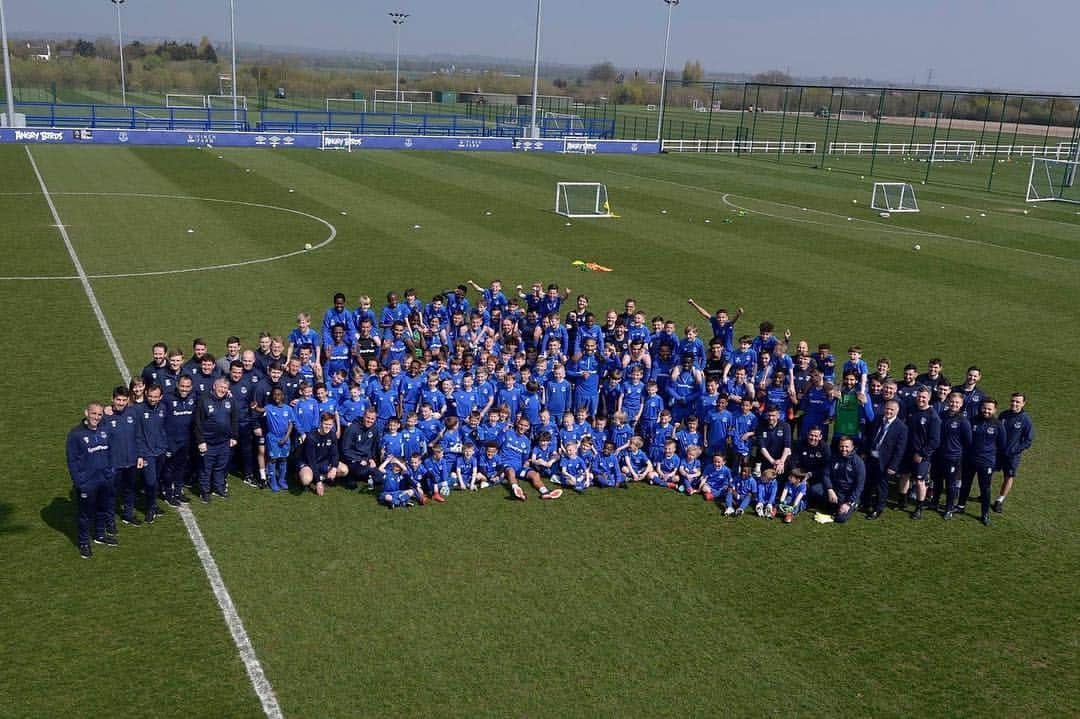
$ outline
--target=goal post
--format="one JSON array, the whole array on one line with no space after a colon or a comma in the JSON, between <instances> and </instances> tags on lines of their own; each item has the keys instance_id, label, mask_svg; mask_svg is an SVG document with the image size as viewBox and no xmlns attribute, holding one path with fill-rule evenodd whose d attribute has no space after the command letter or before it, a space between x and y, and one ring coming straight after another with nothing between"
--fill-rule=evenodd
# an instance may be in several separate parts
<instances>
[{"instance_id":1,"label":"goal post","mask_svg":"<svg viewBox=\"0 0 1080 719\"><path fill-rule=\"evenodd\" d=\"M973 141L936 140L933 145L930 161L934 163L943 162L960 162L973 163L977 143Z\"/></svg>"},{"instance_id":2,"label":"goal post","mask_svg":"<svg viewBox=\"0 0 1080 719\"><path fill-rule=\"evenodd\" d=\"M367 113L367 99L339 98L326 98L326 112L330 113L335 112Z\"/></svg>"},{"instance_id":3,"label":"goal post","mask_svg":"<svg viewBox=\"0 0 1080 719\"><path fill-rule=\"evenodd\" d=\"M203 95L168 93L165 97L165 106L169 109L205 109L209 107L207 96Z\"/></svg>"},{"instance_id":4,"label":"goal post","mask_svg":"<svg viewBox=\"0 0 1080 719\"><path fill-rule=\"evenodd\" d=\"M875 182L871 202L871 209L892 213L918 213L919 209L914 190L910 183Z\"/></svg>"},{"instance_id":5,"label":"goal post","mask_svg":"<svg viewBox=\"0 0 1080 719\"><path fill-rule=\"evenodd\" d=\"M342 150L347 152L351 152L352 144L352 136L350 132L338 131L322 131L321 138L320 150Z\"/></svg>"},{"instance_id":6,"label":"goal post","mask_svg":"<svg viewBox=\"0 0 1080 719\"><path fill-rule=\"evenodd\" d=\"M609 203L606 185L596 182L558 182L556 187L555 212L562 216L570 218L607 218L616 217L612 211Z\"/></svg>"},{"instance_id":7,"label":"goal post","mask_svg":"<svg viewBox=\"0 0 1080 719\"><path fill-rule=\"evenodd\" d=\"M233 105L233 95L222 95L216 94L206 96L207 107L213 109L232 109ZM236 108L246 110L248 109L246 96L242 95L236 95Z\"/></svg>"},{"instance_id":8,"label":"goal post","mask_svg":"<svg viewBox=\"0 0 1080 719\"><path fill-rule=\"evenodd\" d=\"M1076 160L1063 160L1041 157L1033 157L1030 171L1026 197L1026 201L1030 203L1049 201L1058 201L1076 204L1080 204L1080 187L1076 183L1076 177L1080 162Z\"/></svg>"}]
</instances>

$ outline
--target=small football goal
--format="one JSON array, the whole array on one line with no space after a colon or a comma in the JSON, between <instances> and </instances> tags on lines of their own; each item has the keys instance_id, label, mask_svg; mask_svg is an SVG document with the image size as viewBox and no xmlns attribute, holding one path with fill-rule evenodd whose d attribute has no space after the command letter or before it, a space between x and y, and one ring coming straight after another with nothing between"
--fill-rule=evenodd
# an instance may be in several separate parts
<instances>
[{"instance_id":1,"label":"small football goal","mask_svg":"<svg viewBox=\"0 0 1080 719\"><path fill-rule=\"evenodd\" d=\"M606 185L596 182L559 182L556 187L555 212L560 215L570 218L608 218L615 217L609 203Z\"/></svg>"},{"instance_id":2,"label":"small football goal","mask_svg":"<svg viewBox=\"0 0 1080 719\"><path fill-rule=\"evenodd\" d=\"M326 98L326 111L329 113L337 112L358 113L367 113L367 99L339 98Z\"/></svg>"},{"instance_id":3,"label":"small football goal","mask_svg":"<svg viewBox=\"0 0 1080 719\"><path fill-rule=\"evenodd\" d=\"M1026 202L1058 201L1076 204L1080 204L1080 189L1075 182L1080 168L1080 160L1062 160L1038 157L1033 157L1026 196Z\"/></svg>"},{"instance_id":4,"label":"small football goal","mask_svg":"<svg viewBox=\"0 0 1080 719\"><path fill-rule=\"evenodd\" d=\"M936 140L933 145L930 161L934 163L943 162L960 162L973 163L976 147L976 141L966 141Z\"/></svg>"},{"instance_id":5,"label":"small football goal","mask_svg":"<svg viewBox=\"0 0 1080 719\"><path fill-rule=\"evenodd\" d=\"M875 210L892 213L918 213L919 209L914 190L910 183L886 182L878 182L874 184L871 204L871 208Z\"/></svg>"},{"instance_id":6,"label":"small football goal","mask_svg":"<svg viewBox=\"0 0 1080 719\"><path fill-rule=\"evenodd\" d=\"M170 93L165 95L166 108L173 109L204 109L208 107L207 96L203 95L183 94Z\"/></svg>"},{"instance_id":7,"label":"small football goal","mask_svg":"<svg viewBox=\"0 0 1080 719\"><path fill-rule=\"evenodd\" d=\"M209 95L206 97L207 103L207 107L213 109L233 109L233 95ZM237 95L235 99L236 101L236 108L246 110L248 109L246 96L242 95Z\"/></svg>"}]
</instances>

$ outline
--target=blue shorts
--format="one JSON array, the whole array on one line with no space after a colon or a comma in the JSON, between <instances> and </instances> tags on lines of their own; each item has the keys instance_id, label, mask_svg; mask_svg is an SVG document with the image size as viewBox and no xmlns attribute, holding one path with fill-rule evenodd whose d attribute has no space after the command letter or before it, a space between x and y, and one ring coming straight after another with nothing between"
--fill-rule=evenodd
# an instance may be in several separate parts
<instances>
[{"instance_id":1,"label":"blue shorts","mask_svg":"<svg viewBox=\"0 0 1080 719\"><path fill-rule=\"evenodd\" d=\"M269 459L287 459L291 450L291 443L287 442L283 445L279 444L281 438L272 436L267 439L266 446Z\"/></svg>"},{"instance_id":2,"label":"blue shorts","mask_svg":"<svg viewBox=\"0 0 1080 719\"><path fill-rule=\"evenodd\" d=\"M1005 476L1010 477L1016 476L1018 469L1020 465L1021 455L1000 455L998 463Z\"/></svg>"},{"instance_id":3,"label":"blue shorts","mask_svg":"<svg viewBox=\"0 0 1080 719\"><path fill-rule=\"evenodd\" d=\"M412 498L410 491L406 490L388 492L379 492L379 502L390 507L406 506Z\"/></svg>"},{"instance_id":4,"label":"blue shorts","mask_svg":"<svg viewBox=\"0 0 1080 719\"><path fill-rule=\"evenodd\" d=\"M921 462L915 463L911 457L906 457L902 464L900 474L907 474L917 481L925 481L929 476L931 464L930 459L925 459Z\"/></svg>"}]
</instances>

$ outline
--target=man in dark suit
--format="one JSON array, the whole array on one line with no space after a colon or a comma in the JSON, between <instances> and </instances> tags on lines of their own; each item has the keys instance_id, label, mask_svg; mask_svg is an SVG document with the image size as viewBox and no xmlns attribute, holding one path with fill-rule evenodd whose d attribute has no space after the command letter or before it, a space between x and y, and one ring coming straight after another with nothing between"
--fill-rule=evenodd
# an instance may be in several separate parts
<instances>
[{"instance_id":1,"label":"man in dark suit","mask_svg":"<svg viewBox=\"0 0 1080 719\"><path fill-rule=\"evenodd\" d=\"M862 503L868 508L867 520L877 519L885 509L888 497L890 479L897 475L907 446L908 428L899 418L900 404L896 399L885 401L883 414L872 425L866 436L864 447L867 471L867 480L863 493Z\"/></svg>"}]
</instances>

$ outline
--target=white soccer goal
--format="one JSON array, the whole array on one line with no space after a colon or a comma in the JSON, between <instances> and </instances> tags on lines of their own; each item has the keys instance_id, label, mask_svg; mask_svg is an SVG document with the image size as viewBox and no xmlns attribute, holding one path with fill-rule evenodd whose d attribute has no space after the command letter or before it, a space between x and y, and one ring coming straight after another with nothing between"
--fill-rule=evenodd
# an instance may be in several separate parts
<instances>
[{"instance_id":1,"label":"white soccer goal","mask_svg":"<svg viewBox=\"0 0 1080 719\"><path fill-rule=\"evenodd\" d=\"M207 96L203 95L183 94L170 93L166 95L165 99L166 103L166 108L175 109L204 109L209 106Z\"/></svg>"},{"instance_id":2,"label":"white soccer goal","mask_svg":"<svg viewBox=\"0 0 1080 719\"><path fill-rule=\"evenodd\" d=\"M337 98L326 98L326 112L333 112L367 113L367 99Z\"/></svg>"},{"instance_id":3,"label":"white soccer goal","mask_svg":"<svg viewBox=\"0 0 1080 719\"><path fill-rule=\"evenodd\" d=\"M570 134L585 134L585 127L583 118L576 114L544 111L543 117L547 122L548 129L553 129Z\"/></svg>"},{"instance_id":4,"label":"white soccer goal","mask_svg":"<svg viewBox=\"0 0 1080 719\"><path fill-rule=\"evenodd\" d=\"M871 204L871 208L875 210L892 213L918 213L919 209L914 190L910 183L898 183L878 182L874 184Z\"/></svg>"},{"instance_id":5,"label":"white soccer goal","mask_svg":"<svg viewBox=\"0 0 1080 719\"><path fill-rule=\"evenodd\" d=\"M867 112L860 110L844 110L839 113L839 119L842 120L867 122Z\"/></svg>"},{"instance_id":6,"label":"white soccer goal","mask_svg":"<svg viewBox=\"0 0 1080 719\"><path fill-rule=\"evenodd\" d=\"M431 104L433 100L433 91L375 89L373 96L373 107L376 112L380 111L380 105L382 105L382 111L397 113L411 113L415 111L414 104Z\"/></svg>"},{"instance_id":7,"label":"white soccer goal","mask_svg":"<svg viewBox=\"0 0 1080 719\"><path fill-rule=\"evenodd\" d=\"M1080 168L1080 160L1062 160L1034 157L1030 171L1026 198L1026 202L1061 201L1080 205L1080 188L1076 184L1076 177Z\"/></svg>"},{"instance_id":8,"label":"white soccer goal","mask_svg":"<svg viewBox=\"0 0 1080 719\"><path fill-rule=\"evenodd\" d=\"M215 95L208 95L206 98L208 107L212 109L233 109L233 95ZM242 95L236 95L236 108L246 110L248 109L246 96Z\"/></svg>"},{"instance_id":9,"label":"white soccer goal","mask_svg":"<svg viewBox=\"0 0 1080 719\"><path fill-rule=\"evenodd\" d=\"M973 163L976 147L976 141L962 141L936 140L933 145L930 161L934 163L941 162L960 162Z\"/></svg>"},{"instance_id":10,"label":"white soccer goal","mask_svg":"<svg viewBox=\"0 0 1080 719\"><path fill-rule=\"evenodd\" d=\"M321 134L321 141L320 150L343 150L351 153L352 143L351 133L340 131L323 131Z\"/></svg>"},{"instance_id":11,"label":"white soccer goal","mask_svg":"<svg viewBox=\"0 0 1080 719\"><path fill-rule=\"evenodd\" d=\"M413 103L406 101L382 100L373 100L374 112L405 113L410 114L414 112Z\"/></svg>"},{"instance_id":12,"label":"white soccer goal","mask_svg":"<svg viewBox=\"0 0 1080 719\"><path fill-rule=\"evenodd\" d=\"M594 182L559 182L556 189L555 206L555 213L570 218L609 218L615 216L610 207L605 184Z\"/></svg>"}]
</instances>

